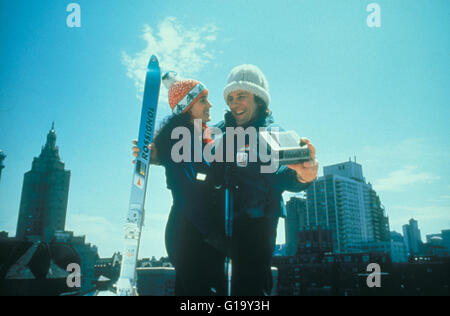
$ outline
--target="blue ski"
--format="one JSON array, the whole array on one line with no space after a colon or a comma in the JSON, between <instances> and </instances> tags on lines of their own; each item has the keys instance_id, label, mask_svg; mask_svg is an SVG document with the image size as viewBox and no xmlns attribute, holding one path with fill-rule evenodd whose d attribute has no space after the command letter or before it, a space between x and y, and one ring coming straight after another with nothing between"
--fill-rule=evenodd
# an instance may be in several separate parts
<instances>
[{"instance_id":1,"label":"blue ski","mask_svg":"<svg viewBox=\"0 0 450 316\"><path fill-rule=\"evenodd\" d=\"M160 68L157 58L153 55L150 59L147 70L139 131L138 141L137 145L140 150L139 155L136 160L135 167L133 173L129 209L125 226L125 245L123 253L120 276L116 285L118 295L125 296L137 295L136 286L136 263L138 255L141 233L144 221L144 207L150 162L151 152L148 147L152 142L155 125L157 108L161 79Z\"/></svg>"}]
</instances>

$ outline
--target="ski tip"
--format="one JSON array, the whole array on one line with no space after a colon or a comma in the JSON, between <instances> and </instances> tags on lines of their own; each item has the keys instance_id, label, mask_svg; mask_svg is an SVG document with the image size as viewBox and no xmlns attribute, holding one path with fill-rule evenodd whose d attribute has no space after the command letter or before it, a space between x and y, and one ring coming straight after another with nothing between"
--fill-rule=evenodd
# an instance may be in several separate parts
<instances>
[{"instance_id":1,"label":"ski tip","mask_svg":"<svg viewBox=\"0 0 450 316\"><path fill-rule=\"evenodd\" d=\"M154 65L159 65L158 59L157 59L156 55L152 55L150 58L149 64L149 68Z\"/></svg>"}]
</instances>

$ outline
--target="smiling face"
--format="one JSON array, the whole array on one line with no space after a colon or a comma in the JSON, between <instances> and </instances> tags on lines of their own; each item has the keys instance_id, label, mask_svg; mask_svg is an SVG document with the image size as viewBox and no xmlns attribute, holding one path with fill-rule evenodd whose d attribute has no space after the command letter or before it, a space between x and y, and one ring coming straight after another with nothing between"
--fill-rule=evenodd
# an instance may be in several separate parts
<instances>
[{"instance_id":1,"label":"smiling face","mask_svg":"<svg viewBox=\"0 0 450 316\"><path fill-rule=\"evenodd\" d=\"M212 106L209 102L207 97L209 95L205 94L196 102L191 106L190 110L189 110L191 114L192 120L197 119L201 119L202 123L206 124L210 119L210 111L209 111Z\"/></svg>"},{"instance_id":2,"label":"smiling face","mask_svg":"<svg viewBox=\"0 0 450 316\"><path fill-rule=\"evenodd\" d=\"M255 99L253 94L249 92L242 90L237 90L239 91L234 91L230 93L227 97L227 103L238 126L242 126L248 124L252 120L253 120L257 113L257 104L255 103Z\"/></svg>"}]
</instances>

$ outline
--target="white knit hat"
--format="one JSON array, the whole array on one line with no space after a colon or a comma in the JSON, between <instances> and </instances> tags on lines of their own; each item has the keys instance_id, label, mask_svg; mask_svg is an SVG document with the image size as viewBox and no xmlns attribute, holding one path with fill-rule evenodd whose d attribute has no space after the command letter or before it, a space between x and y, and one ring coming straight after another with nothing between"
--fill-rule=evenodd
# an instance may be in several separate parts
<instances>
[{"instance_id":1,"label":"white knit hat","mask_svg":"<svg viewBox=\"0 0 450 316\"><path fill-rule=\"evenodd\" d=\"M227 80L227 84L224 90L224 95L225 101L227 101L227 97L230 93L234 91L243 90L254 94L264 100L268 107L270 101L270 97L268 83L263 73L257 66L248 64L243 64L232 69L229 75Z\"/></svg>"}]
</instances>

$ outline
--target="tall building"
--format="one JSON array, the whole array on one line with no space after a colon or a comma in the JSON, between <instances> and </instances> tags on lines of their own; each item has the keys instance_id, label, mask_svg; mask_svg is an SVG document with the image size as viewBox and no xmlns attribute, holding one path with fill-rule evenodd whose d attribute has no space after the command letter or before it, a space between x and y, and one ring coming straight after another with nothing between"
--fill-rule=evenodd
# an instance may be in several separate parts
<instances>
[{"instance_id":1,"label":"tall building","mask_svg":"<svg viewBox=\"0 0 450 316\"><path fill-rule=\"evenodd\" d=\"M324 176L319 178L307 189L306 226L318 226L332 231L333 239L333 251L339 253L361 252L363 243L390 242L388 218L377 194L373 189L370 183L366 183L363 174L361 165L352 161L346 162L324 167Z\"/></svg>"},{"instance_id":2,"label":"tall building","mask_svg":"<svg viewBox=\"0 0 450 316\"><path fill-rule=\"evenodd\" d=\"M70 171L64 169L64 163L60 160L58 147L56 145L56 136L54 128L54 123L47 136L47 140L38 158L33 159L31 170L25 173L24 177L18 221L16 233L16 237L22 239L27 238L35 240L49 241L54 235L55 231L65 231L65 225L70 177Z\"/></svg>"},{"instance_id":3,"label":"tall building","mask_svg":"<svg viewBox=\"0 0 450 316\"><path fill-rule=\"evenodd\" d=\"M0 179L1 181L1 177L2 171L5 167L3 163L3 162L6 157L6 155L2 152L4 151L0 150Z\"/></svg>"},{"instance_id":4,"label":"tall building","mask_svg":"<svg viewBox=\"0 0 450 316\"><path fill-rule=\"evenodd\" d=\"M286 209L287 215L285 221L285 228L286 256L292 256L296 254L298 245L298 231L308 226L307 222L306 213L306 195L301 197L291 197L289 201L286 204Z\"/></svg>"},{"instance_id":5,"label":"tall building","mask_svg":"<svg viewBox=\"0 0 450 316\"><path fill-rule=\"evenodd\" d=\"M405 245L409 254L413 256L415 255L419 255L421 251L421 248L422 242L420 229L418 227L418 223L415 219L410 219L409 224L403 225L403 233L404 237Z\"/></svg>"},{"instance_id":6,"label":"tall building","mask_svg":"<svg viewBox=\"0 0 450 316\"><path fill-rule=\"evenodd\" d=\"M377 242L382 242L390 240L390 230L388 217L385 214L385 209L381 202L379 197L373 189L369 189L370 202L370 206L372 222L373 230L373 240Z\"/></svg>"}]
</instances>

